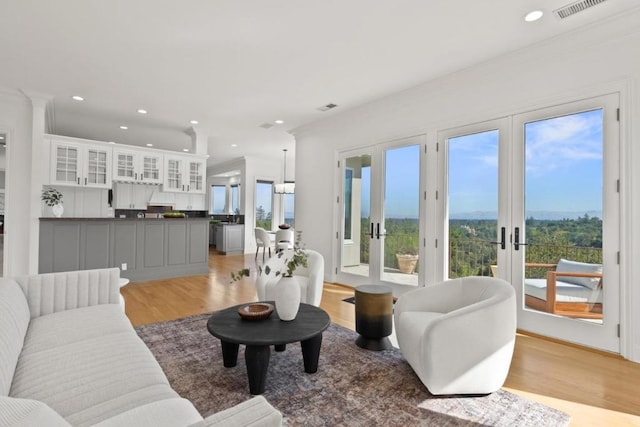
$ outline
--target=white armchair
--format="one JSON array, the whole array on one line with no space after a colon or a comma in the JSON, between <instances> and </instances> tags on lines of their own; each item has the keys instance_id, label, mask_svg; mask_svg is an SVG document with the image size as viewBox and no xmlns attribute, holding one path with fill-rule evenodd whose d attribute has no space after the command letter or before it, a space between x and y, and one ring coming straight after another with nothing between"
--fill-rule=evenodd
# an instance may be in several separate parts
<instances>
[{"instance_id":1,"label":"white armchair","mask_svg":"<svg viewBox=\"0 0 640 427\"><path fill-rule=\"evenodd\" d=\"M509 283L501 279L485 277L465 277L410 291L400 296L395 305L394 318L398 344L403 355L432 395L469 394L485 394L495 392L504 384L510 365L515 342L516 322L516 306L514 289Z\"/></svg>"},{"instance_id":2,"label":"white armchair","mask_svg":"<svg viewBox=\"0 0 640 427\"><path fill-rule=\"evenodd\" d=\"M307 268L300 267L295 270L293 276L300 285L301 289L301 302L316 306L320 305L322 296L324 273L324 260L321 254L312 250L304 249L308 256ZM269 258L263 266L263 273L257 276L256 281L256 289L259 301L275 300L275 287L282 276L273 273L266 275L264 271L267 267L272 271L284 270L284 265L289 254L293 254L293 250L287 248L282 257L276 256Z\"/></svg>"}]
</instances>

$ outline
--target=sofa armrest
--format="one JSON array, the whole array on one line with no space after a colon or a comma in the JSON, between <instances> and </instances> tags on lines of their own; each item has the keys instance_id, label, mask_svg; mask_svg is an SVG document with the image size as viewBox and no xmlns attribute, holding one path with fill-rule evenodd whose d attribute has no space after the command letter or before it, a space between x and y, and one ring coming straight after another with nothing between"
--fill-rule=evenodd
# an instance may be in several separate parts
<instances>
[{"instance_id":1,"label":"sofa armrest","mask_svg":"<svg viewBox=\"0 0 640 427\"><path fill-rule=\"evenodd\" d=\"M24 276L14 278L20 285L27 299L32 318L61 311L101 304L119 304L119 284L120 270L116 268L104 269L87 270L42 274Z\"/></svg>"},{"instance_id":2,"label":"sofa armrest","mask_svg":"<svg viewBox=\"0 0 640 427\"><path fill-rule=\"evenodd\" d=\"M195 425L208 426L214 426L218 425L228 427L239 427L243 426L262 427L277 427L282 426L282 414L270 405L264 397L257 396L253 398L220 412L211 415L204 419L203 423Z\"/></svg>"},{"instance_id":3,"label":"sofa armrest","mask_svg":"<svg viewBox=\"0 0 640 427\"><path fill-rule=\"evenodd\" d=\"M27 399L13 398L4 396L0 396L0 426L6 426L37 427L41 426L54 427L72 427L65 419L44 403L39 401Z\"/></svg>"}]
</instances>

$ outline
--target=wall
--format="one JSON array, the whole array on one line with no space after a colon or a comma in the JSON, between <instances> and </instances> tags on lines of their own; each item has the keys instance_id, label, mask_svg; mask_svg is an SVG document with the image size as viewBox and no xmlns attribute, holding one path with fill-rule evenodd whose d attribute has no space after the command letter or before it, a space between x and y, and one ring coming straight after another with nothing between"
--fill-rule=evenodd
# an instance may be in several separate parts
<instances>
[{"instance_id":1,"label":"wall","mask_svg":"<svg viewBox=\"0 0 640 427\"><path fill-rule=\"evenodd\" d=\"M437 131L606 93L621 92L621 122L622 166L623 233L626 242L621 252L623 335L623 355L640 362L640 320L640 292L630 278L640 277L640 263L633 263L640 253L640 229L632 219L640 216L640 193L633 194L631 188L640 188L640 171L630 165L640 164L640 147L632 142L640 140L638 121L640 96L640 11L588 27L441 78L297 129L293 132L296 137L296 168L305 172L296 176L296 228L304 230L306 245L324 254L326 280L332 281L337 264L334 245L337 225L335 197L339 187L336 178L336 159L339 151L424 133L433 138Z\"/></svg>"}]
</instances>

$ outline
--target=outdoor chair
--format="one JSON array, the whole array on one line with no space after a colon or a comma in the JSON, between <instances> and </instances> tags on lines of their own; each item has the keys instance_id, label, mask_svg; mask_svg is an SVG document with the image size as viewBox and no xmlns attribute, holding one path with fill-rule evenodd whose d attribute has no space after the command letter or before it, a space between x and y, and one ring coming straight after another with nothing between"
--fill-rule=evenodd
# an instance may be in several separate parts
<instances>
[{"instance_id":1,"label":"outdoor chair","mask_svg":"<svg viewBox=\"0 0 640 427\"><path fill-rule=\"evenodd\" d=\"M524 282L525 300L525 305L529 308L553 314L576 318L597 319L602 319L603 285L602 265L572 261L561 258L558 264L526 264L526 268L543 268L548 269L545 278L525 278Z\"/></svg>"}]
</instances>

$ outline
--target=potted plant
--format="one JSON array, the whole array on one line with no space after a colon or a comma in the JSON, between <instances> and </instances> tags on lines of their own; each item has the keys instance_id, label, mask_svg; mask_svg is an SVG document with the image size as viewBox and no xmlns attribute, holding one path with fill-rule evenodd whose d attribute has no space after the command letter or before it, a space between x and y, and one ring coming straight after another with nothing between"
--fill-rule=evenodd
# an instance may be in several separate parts
<instances>
[{"instance_id":1,"label":"potted plant","mask_svg":"<svg viewBox=\"0 0 640 427\"><path fill-rule=\"evenodd\" d=\"M301 297L301 291L299 282L293 276L294 271L299 267L308 267L308 256L301 244L301 237L302 231L296 232L296 238L293 250L285 250L278 252L275 256L284 262L268 263L263 267L258 265L257 270L259 275L274 275L278 280L275 289L275 308L278 315L281 320L288 321L295 319L299 308ZM246 268L232 273L231 278L233 282L239 280L243 277L250 275L250 270ZM278 266L277 268L272 268L269 264L274 264Z\"/></svg>"},{"instance_id":2,"label":"potted plant","mask_svg":"<svg viewBox=\"0 0 640 427\"><path fill-rule=\"evenodd\" d=\"M284 262L281 268L275 271L271 269L269 265L257 267L258 274L264 274L268 275L273 274L276 276L291 277L296 268L301 267L307 267L308 257L301 242L302 231L297 231L293 250L288 252L286 251L280 251L275 256L279 258L286 257ZM231 273L232 282L240 280L244 277L250 277L250 269L246 268Z\"/></svg>"},{"instance_id":3,"label":"potted plant","mask_svg":"<svg viewBox=\"0 0 640 427\"><path fill-rule=\"evenodd\" d=\"M52 208L52 212L55 217L61 217L64 209L62 204L63 194L57 190L53 188L49 188L42 191L42 195L41 197L47 206L49 206Z\"/></svg>"},{"instance_id":4,"label":"potted plant","mask_svg":"<svg viewBox=\"0 0 640 427\"><path fill-rule=\"evenodd\" d=\"M412 274L414 271L419 257L417 248L413 247L403 247L398 249L396 256L398 267L401 273L408 274Z\"/></svg>"}]
</instances>

